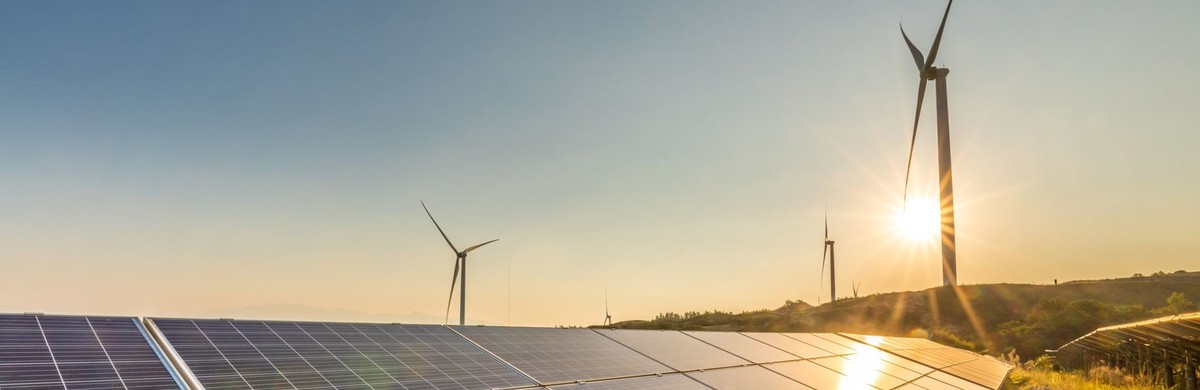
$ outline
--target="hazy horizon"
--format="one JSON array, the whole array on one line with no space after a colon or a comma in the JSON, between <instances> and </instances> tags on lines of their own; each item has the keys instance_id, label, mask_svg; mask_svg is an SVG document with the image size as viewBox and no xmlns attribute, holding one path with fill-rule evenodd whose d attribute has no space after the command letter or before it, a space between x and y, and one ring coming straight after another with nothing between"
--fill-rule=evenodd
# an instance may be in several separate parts
<instances>
[{"instance_id":1,"label":"hazy horizon","mask_svg":"<svg viewBox=\"0 0 1200 390\"><path fill-rule=\"evenodd\" d=\"M601 322L606 294L615 320L648 319L661 312L753 310L829 298L818 284L825 207L836 242L840 296L860 281L860 294L925 289L942 283L936 233L914 238L896 226L918 77L897 24L926 51L945 6L943 0L893 2L308 2L0 2L0 163L0 312L197 316L235 308L290 304L363 313L444 315L454 257L420 207L422 199L458 247L500 238L469 256L468 318L500 325L589 325ZM937 63L947 68L957 211L959 281L966 284L1108 278L1189 268L1200 260L1194 225L1200 218L1200 132L1200 47L1199 2L1182 0L1149 3L1067 1L957 2L951 10ZM932 92L926 99L909 198L927 201L937 190Z\"/></svg>"}]
</instances>

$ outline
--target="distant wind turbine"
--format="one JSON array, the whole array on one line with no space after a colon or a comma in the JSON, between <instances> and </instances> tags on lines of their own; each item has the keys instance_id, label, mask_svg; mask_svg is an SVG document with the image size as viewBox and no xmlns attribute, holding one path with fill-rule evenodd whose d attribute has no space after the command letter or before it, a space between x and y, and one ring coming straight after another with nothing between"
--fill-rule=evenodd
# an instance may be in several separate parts
<instances>
[{"instance_id":1,"label":"distant wind turbine","mask_svg":"<svg viewBox=\"0 0 1200 390\"><path fill-rule=\"evenodd\" d=\"M827 254L829 259L830 281L831 285L830 290L831 303L836 300L836 287L835 274L834 251L834 246L835 242L829 239L828 218L826 209L825 218L825 238L822 259L821 283L823 283L825 260ZM818 303L820 303L819 294L818 295Z\"/></svg>"},{"instance_id":2,"label":"distant wind turbine","mask_svg":"<svg viewBox=\"0 0 1200 390\"><path fill-rule=\"evenodd\" d=\"M952 0L947 5L944 15L927 58L923 58L922 54L909 39L901 26L901 32L919 70L920 81L918 91L912 137L906 170L904 196L904 203L906 208L907 191L917 131L927 80L936 80L938 156L940 177L941 237L942 251L943 285L950 286L957 284L954 210L951 155L946 85L946 77L950 71L946 68L940 68L933 66L936 58Z\"/></svg>"},{"instance_id":3,"label":"distant wind turbine","mask_svg":"<svg viewBox=\"0 0 1200 390\"><path fill-rule=\"evenodd\" d=\"M460 325L465 325L465 316L466 274L466 259L468 253L483 246L499 240L495 239L472 246L460 251L455 247L433 217L422 200L421 203L427 214L446 242L455 253L456 257L454 272L450 289L450 294L447 304L445 321L448 322L448 315L453 296L455 283L460 277L459 271L461 266L460 299Z\"/></svg>"},{"instance_id":4,"label":"distant wind turbine","mask_svg":"<svg viewBox=\"0 0 1200 390\"><path fill-rule=\"evenodd\" d=\"M609 312L608 297L608 292L606 288L605 295L605 318L603 324L605 326L611 326L612 322L611 321L612 318Z\"/></svg>"}]
</instances>

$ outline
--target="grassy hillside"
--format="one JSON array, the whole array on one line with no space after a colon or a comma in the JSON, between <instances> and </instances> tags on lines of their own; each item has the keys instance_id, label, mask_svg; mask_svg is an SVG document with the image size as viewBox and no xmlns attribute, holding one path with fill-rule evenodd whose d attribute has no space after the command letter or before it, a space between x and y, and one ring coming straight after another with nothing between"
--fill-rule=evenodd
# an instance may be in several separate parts
<instances>
[{"instance_id":1,"label":"grassy hillside","mask_svg":"<svg viewBox=\"0 0 1200 390\"><path fill-rule=\"evenodd\" d=\"M789 302L779 309L739 313L714 312L677 314L665 313L652 320L619 322L613 325L620 328L732 330L746 331L845 332L905 336L930 337L942 343L993 354L1006 353L1014 348L1021 357L1033 358L1047 349L1053 349L1098 327L1146 319L1158 316L1198 310L1192 300L1200 300L1200 272L1178 272L1117 279L1069 282L1056 285L1004 284L973 285L951 288L941 287L920 291L877 294L865 297L845 299L815 307L801 302Z\"/></svg>"}]
</instances>

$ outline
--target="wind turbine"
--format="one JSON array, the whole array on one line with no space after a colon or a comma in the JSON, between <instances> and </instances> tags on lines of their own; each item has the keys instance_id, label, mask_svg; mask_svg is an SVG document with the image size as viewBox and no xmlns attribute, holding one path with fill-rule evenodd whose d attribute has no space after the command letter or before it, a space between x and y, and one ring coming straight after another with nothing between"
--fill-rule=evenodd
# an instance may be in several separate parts
<instances>
[{"instance_id":1,"label":"wind turbine","mask_svg":"<svg viewBox=\"0 0 1200 390\"><path fill-rule=\"evenodd\" d=\"M834 246L835 242L829 239L828 228L828 220L827 211L826 209L825 218L825 238L823 250L821 276L823 278L826 255L828 254L830 274L830 280L831 284L830 291L831 302L836 301L836 285L835 274L834 251ZM821 282L824 283L822 278Z\"/></svg>"},{"instance_id":2,"label":"wind turbine","mask_svg":"<svg viewBox=\"0 0 1200 390\"><path fill-rule=\"evenodd\" d=\"M957 285L953 187L946 85L946 77L950 70L933 66L937 54L952 0L947 5L944 15L927 58L923 58L922 54L909 39L901 26L901 32L919 70L920 81L918 91L912 137L905 178L904 203L906 208L907 191L916 136L927 81L932 80L936 81L937 125L938 153L940 180L940 201L943 286Z\"/></svg>"},{"instance_id":3,"label":"wind turbine","mask_svg":"<svg viewBox=\"0 0 1200 390\"><path fill-rule=\"evenodd\" d=\"M448 315L454 291L455 282L459 280L459 271L461 265L460 300L460 325L465 325L465 306L466 284L466 259L468 253L483 246L499 240L495 239L472 246L460 251L455 247L433 217L422 200L421 204L439 232L456 255L455 267L446 310L446 322L448 322Z\"/></svg>"},{"instance_id":4,"label":"wind turbine","mask_svg":"<svg viewBox=\"0 0 1200 390\"><path fill-rule=\"evenodd\" d=\"M603 323L604 326L611 326L612 322L611 321L612 318L609 312L608 297L608 293L606 288L605 301L605 319Z\"/></svg>"}]
</instances>

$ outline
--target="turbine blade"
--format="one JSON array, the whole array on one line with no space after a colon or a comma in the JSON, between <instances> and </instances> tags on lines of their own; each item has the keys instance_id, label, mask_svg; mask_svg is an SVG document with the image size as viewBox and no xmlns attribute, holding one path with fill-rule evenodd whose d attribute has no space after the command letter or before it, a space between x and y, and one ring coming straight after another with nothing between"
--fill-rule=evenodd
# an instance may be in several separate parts
<instances>
[{"instance_id":1,"label":"turbine blade","mask_svg":"<svg viewBox=\"0 0 1200 390\"><path fill-rule=\"evenodd\" d=\"M923 71L925 66L923 56L919 50L910 40L905 33L901 24L900 28L903 36L908 47L912 55L917 66L919 71Z\"/></svg>"},{"instance_id":2,"label":"turbine blade","mask_svg":"<svg viewBox=\"0 0 1200 390\"><path fill-rule=\"evenodd\" d=\"M934 41L930 50L929 55L925 62L923 71L932 67L938 53L940 43L950 8L952 4L952 0L950 0L947 5L945 12Z\"/></svg>"},{"instance_id":3,"label":"turbine blade","mask_svg":"<svg viewBox=\"0 0 1200 390\"><path fill-rule=\"evenodd\" d=\"M455 286L458 278L460 262L462 258L456 257L454 270L452 280L452 284L450 288L450 293L447 304L445 318L445 322L443 323L448 323L448 317L449 313Z\"/></svg>"},{"instance_id":4,"label":"turbine blade","mask_svg":"<svg viewBox=\"0 0 1200 390\"><path fill-rule=\"evenodd\" d=\"M826 207L825 213L824 224L824 228L825 240L828 241L828 236L829 238L828 231L828 216L827 209Z\"/></svg>"},{"instance_id":5,"label":"turbine blade","mask_svg":"<svg viewBox=\"0 0 1200 390\"><path fill-rule=\"evenodd\" d=\"M489 241L469 247L464 250L463 251L464 254L471 252L473 250L488 244L494 242L498 241L498 239L494 239Z\"/></svg>"},{"instance_id":6,"label":"turbine blade","mask_svg":"<svg viewBox=\"0 0 1200 390\"><path fill-rule=\"evenodd\" d=\"M457 255L458 251L448 238L440 226L432 216L425 204L421 200L421 203L427 214L435 225L439 232L445 240L446 242Z\"/></svg>"},{"instance_id":7,"label":"turbine blade","mask_svg":"<svg viewBox=\"0 0 1200 390\"><path fill-rule=\"evenodd\" d=\"M919 85L917 102L912 135L906 168L905 183L903 197L903 205L906 210L907 191L911 170L911 166L917 131L924 96L926 88L927 80L922 77Z\"/></svg>"}]
</instances>

